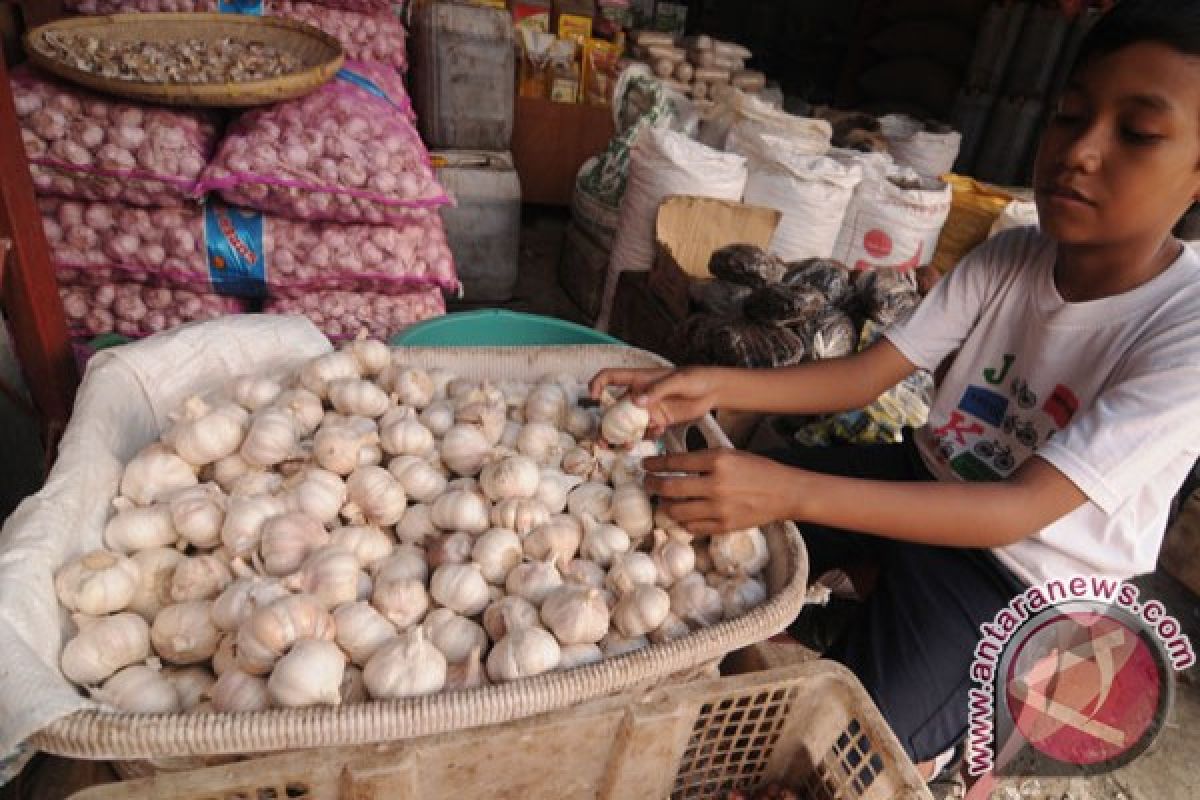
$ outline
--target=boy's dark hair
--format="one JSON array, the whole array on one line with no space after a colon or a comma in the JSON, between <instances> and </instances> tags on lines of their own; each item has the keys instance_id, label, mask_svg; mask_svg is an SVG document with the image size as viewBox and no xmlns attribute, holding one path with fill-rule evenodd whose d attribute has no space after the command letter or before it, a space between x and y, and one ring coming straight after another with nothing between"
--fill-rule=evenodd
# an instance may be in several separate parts
<instances>
[{"instance_id":1,"label":"boy's dark hair","mask_svg":"<svg viewBox=\"0 0 1200 800\"><path fill-rule=\"evenodd\" d=\"M1076 56L1072 72L1076 71L1090 61L1105 56L1131 44L1147 41L1161 43L1186 55L1200 57L1200 0L1119 0L1114 7L1099 19L1086 35Z\"/></svg>"}]
</instances>

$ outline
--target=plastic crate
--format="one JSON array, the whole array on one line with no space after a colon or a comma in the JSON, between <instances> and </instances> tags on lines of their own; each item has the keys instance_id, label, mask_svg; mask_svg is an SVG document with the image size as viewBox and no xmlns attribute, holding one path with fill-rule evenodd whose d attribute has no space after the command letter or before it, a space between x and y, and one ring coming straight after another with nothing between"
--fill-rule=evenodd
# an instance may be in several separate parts
<instances>
[{"instance_id":1,"label":"plastic crate","mask_svg":"<svg viewBox=\"0 0 1200 800\"><path fill-rule=\"evenodd\" d=\"M618 345L622 342L602 332L574 323L556 318L510 311L488 310L453 313L417 324L396 335L390 342L393 346L426 347L517 346L543 346L601 344Z\"/></svg>"},{"instance_id":2,"label":"plastic crate","mask_svg":"<svg viewBox=\"0 0 1200 800\"><path fill-rule=\"evenodd\" d=\"M854 675L830 661L815 662L654 690L635 697L609 698L571 709L502 725L435 736L396 745L336 748L279 755L233 764L98 786L74 794L72 800L134 800L169 797L179 800L228 800L252 798L303 798L373 800L416 796L426 800L469 798L575 799L662 798L721 798L730 790L752 788L771 781L783 781L811 800L932 800L921 779Z\"/></svg>"}]
</instances>

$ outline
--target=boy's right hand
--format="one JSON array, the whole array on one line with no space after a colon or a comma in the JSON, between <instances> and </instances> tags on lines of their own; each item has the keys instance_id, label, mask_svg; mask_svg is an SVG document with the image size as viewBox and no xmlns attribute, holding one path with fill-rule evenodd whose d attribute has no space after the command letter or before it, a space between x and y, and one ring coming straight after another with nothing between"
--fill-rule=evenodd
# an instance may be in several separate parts
<instances>
[{"instance_id":1,"label":"boy's right hand","mask_svg":"<svg viewBox=\"0 0 1200 800\"><path fill-rule=\"evenodd\" d=\"M669 426L697 421L715 408L718 400L719 374L717 370L700 368L668 369L625 369L616 368L602 370L594 376L589 385L590 395L598 401L604 390L611 386L622 386L627 388L635 403L651 413L649 435L660 436Z\"/></svg>"}]
</instances>

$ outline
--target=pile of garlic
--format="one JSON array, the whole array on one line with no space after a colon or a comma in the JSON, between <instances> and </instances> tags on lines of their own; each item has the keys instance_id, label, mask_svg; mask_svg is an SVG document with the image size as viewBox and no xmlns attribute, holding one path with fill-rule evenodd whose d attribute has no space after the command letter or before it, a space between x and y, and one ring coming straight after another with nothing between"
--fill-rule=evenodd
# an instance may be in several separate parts
<instances>
[{"instance_id":1,"label":"pile of garlic","mask_svg":"<svg viewBox=\"0 0 1200 800\"><path fill-rule=\"evenodd\" d=\"M572 376L548 376L536 384L467 381L443 369L420 370L379 341L360 339L312 360L287 380L242 376L225 393L228 399L190 398L160 441L145 448L126 466L104 535L105 547L66 564L54 576L58 598L76 623L59 662L65 676L103 703L126 712L245 711L407 697L508 681L600 661L731 618L765 601L766 540L756 528L700 542L654 507L641 485L641 459L659 447L644 438L649 416L627 399L614 399L602 411L579 403L587 389Z\"/></svg>"}]
</instances>

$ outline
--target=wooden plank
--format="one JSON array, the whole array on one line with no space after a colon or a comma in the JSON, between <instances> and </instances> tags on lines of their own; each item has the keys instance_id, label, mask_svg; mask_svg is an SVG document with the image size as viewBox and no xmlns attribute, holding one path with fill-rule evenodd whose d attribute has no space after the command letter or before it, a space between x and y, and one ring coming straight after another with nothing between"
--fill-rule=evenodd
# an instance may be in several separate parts
<instances>
[{"instance_id":1,"label":"wooden plank","mask_svg":"<svg viewBox=\"0 0 1200 800\"><path fill-rule=\"evenodd\" d=\"M515 165L521 181L522 199L527 203L569 206L576 175L587 159L603 151L614 134L612 112L609 107L556 103L540 98L517 97L512 148Z\"/></svg>"}]
</instances>

